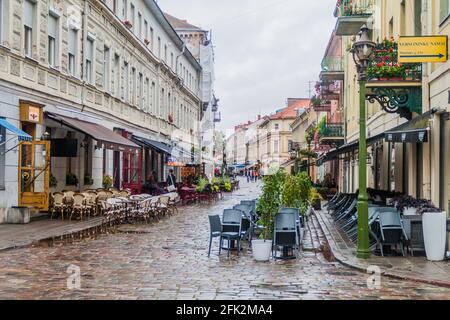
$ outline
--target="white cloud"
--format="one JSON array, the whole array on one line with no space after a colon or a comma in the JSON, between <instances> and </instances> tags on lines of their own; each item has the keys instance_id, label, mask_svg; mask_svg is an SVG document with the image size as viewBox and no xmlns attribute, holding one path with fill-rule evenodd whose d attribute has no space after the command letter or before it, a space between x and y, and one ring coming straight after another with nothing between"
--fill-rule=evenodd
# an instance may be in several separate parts
<instances>
[{"instance_id":1,"label":"white cloud","mask_svg":"<svg viewBox=\"0 0 450 320\"><path fill-rule=\"evenodd\" d=\"M216 59L216 78L215 89L220 101L220 110L222 114L222 122L218 127L224 129L231 128L240 123L255 119L259 113L268 115L283 106L287 97L308 97L308 81L317 80L320 69L320 63L335 23L332 13L336 0L330 0L182 0L161 0L157 2L163 10L179 18L184 19L207 30L212 30Z\"/></svg>"}]
</instances>

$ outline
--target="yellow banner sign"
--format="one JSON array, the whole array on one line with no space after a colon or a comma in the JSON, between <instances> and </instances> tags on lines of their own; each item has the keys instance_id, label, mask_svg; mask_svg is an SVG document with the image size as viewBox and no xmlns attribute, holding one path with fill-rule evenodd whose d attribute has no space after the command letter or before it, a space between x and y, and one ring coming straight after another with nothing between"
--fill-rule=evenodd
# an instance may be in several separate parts
<instances>
[{"instance_id":1,"label":"yellow banner sign","mask_svg":"<svg viewBox=\"0 0 450 320\"><path fill-rule=\"evenodd\" d=\"M400 38L398 44L398 62L403 63L414 63L437 62L446 62L448 58L448 36L427 36L411 37L405 36Z\"/></svg>"}]
</instances>

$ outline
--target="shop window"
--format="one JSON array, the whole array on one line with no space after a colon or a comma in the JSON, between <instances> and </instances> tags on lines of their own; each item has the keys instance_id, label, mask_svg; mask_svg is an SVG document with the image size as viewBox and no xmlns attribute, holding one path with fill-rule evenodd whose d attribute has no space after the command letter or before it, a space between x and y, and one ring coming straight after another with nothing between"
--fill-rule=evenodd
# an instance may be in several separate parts
<instances>
[{"instance_id":1,"label":"shop window","mask_svg":"<svg viewBox=\"0 0 450 320\"><path fill-rule=\"evenodd\" d=\"M390 159L389 178L390 186L389 186L391 191L396 191L395 178L395 166L396 154L395 145L394 143L390 143Z\"/></svg>"}]
</instances>

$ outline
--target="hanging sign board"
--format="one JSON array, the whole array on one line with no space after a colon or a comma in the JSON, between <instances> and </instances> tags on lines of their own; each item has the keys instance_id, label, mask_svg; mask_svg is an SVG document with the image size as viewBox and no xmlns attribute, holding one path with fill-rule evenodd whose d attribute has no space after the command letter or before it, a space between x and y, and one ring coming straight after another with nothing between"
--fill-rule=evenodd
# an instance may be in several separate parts
<instances>
[{"instance_id":1,"label":"hanging sign board","mask_svg":"<svg viewBox=\"0 0 450 320\"><path fill-rule=\"evenodd\" d=\"M448 58L448 36L421 36L417 37L401 36L398 42L398 62L403 63L416 63L439 62L446 62Z\"/></svg>"}]
</instances>

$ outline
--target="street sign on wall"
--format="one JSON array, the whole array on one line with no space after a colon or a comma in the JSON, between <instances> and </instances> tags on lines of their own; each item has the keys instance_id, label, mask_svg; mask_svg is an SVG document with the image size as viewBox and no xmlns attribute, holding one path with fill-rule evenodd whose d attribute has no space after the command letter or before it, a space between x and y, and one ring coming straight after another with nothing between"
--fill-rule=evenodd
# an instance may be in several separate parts
<instances>
[{"instance_id":1,"label":"street sign on wall","mask_svg":"<svg viewBox=\"0 0 450 320\"><path fill-rule=\"evenodd\" d=\"M446 62L448 58L448 36L421 36L417 37L401 36L398 43L398 62L403 63L415 63L438 62Z\"/></svg>"}]
</instances>

